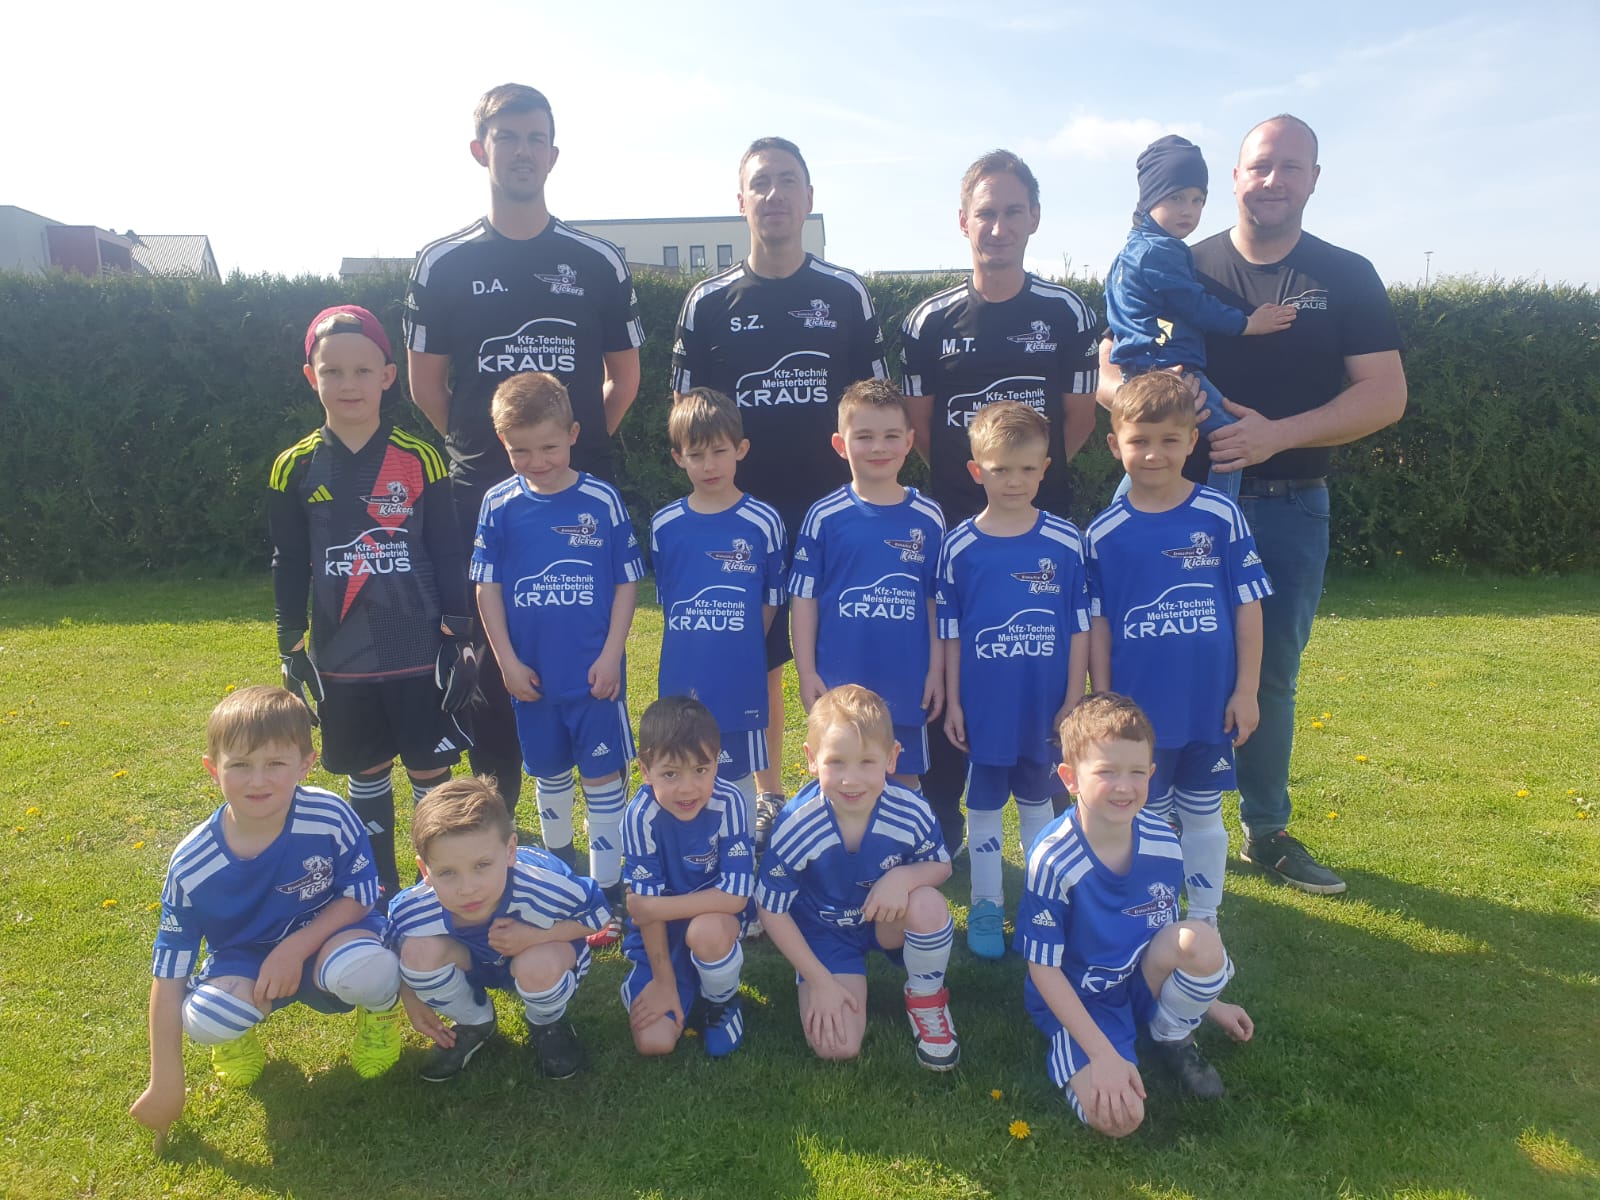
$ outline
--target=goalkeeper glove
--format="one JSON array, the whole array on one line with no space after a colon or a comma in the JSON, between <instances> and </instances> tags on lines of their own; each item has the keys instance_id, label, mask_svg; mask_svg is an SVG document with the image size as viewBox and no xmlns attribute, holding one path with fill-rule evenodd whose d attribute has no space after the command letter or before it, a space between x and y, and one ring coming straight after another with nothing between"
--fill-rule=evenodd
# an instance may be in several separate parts
<instances>
[{"instance_id":1,"label":"goalkeeper glove","mask_svg":"<svg viewBox=\"0 0 1600 1200\"><path fill-rule=\"evenodd\" d=\"M476 693L479 670L478 651L472 641L473 622L470 618L445 616L440 619L445 635L436 659L435 680L442 695L441 708L445 713L456 713L470 702Z\"/></svg>"},{"instance_id":2,"label":"goalkeeper glove","mask_svg":"<svg viewBox=\"0 0 1600 1200\"><path fill-rule=\"evenodd\" d=\"M325 698L325 691L318 670L310 658L305 643L305 631L289 631L278 632L278 642L284 687L306 704L314 726L320 723L312 699L319 705Z\"/></svg>"}]
</instances>

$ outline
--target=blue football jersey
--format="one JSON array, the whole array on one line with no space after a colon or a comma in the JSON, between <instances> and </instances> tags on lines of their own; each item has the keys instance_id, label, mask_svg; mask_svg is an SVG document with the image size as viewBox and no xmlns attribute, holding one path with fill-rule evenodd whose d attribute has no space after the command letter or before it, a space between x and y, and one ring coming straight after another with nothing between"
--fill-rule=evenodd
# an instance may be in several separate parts
<instances>
[{"instance_id":1,"label":"blue football jersey","mask_svg":"<svg viewBox=\"0 0 1600 1200\"><path fill-rule=\"evenodd\" d=\"M493 913L480 923L462 924L440 904L431 885L423 881L397 893L388 910L390 941L397 948L406 937L449 936L467 945L475 962L496 965L504 958L488 943L488 932L494 920L506 916L545 930L563 921L574 920L595 931L603 928L612 916L600 887L589 877L574 874L564 863L540 847L518 846L515 862L509 867L506 887Z\"/></svg>"},{"instance_id":2,"label":"blue football jersey","mask_svg":"<svg viewBox=\"0 0 1600 1200\"><path fill-rule=\"evenodd\" d=\"M781 604L784 581L784 531L776 510L748 495L727 510L713 514L697 513L682 499L661 509L651 521L651 556L664 619L658 678L659 695L694 695L709 709L724 732L764 729L769 718L763 606Z\"/></svg>"},{"instance_id":3,"label":"blue football jersey","mask_svg":"<svg viewBox=\"0 0 1600 1200\"><path fill-rule=\"evenodd\" d=\"M1081 997L1105 993L1123 984L1137 968L1147 943L1163 927L1178 920L1178 898L1183 879L1182 851L1177 836L1165 821L1145 811L1136 816L1133 828L1134 850L1128 871L1115 873L1098 860L1077 823L1078 811L1074 807L1045 827L1029 853L1025 886L1016 921L1015 948L1031 963L1061 969Z\"/></svg>"},{"instance_id":4,"label":"blue football jersey","mask_svg":"<svg viewBox=\"0 0 1600 1200\"><path fill-rule=\"evenodd\" d=\"M588 672L605 645L616 587L643 578L644 564L620 494L609 484L581 472L573 486L547 496L535 492L515 474L484 495L470 571L473 582L501 584L510 638L517 657L540 675L542 694L563 700L589 695Z\"/></svg>"},{"instance_id":5,"label":"blue football jersey","mask_svg":"<svg viewBox=\"0 0 1600 1200\"><path fill-rule=\"evenodd\" d=\"M1021 759L1042 762L1052 759L1050 723L1067 695L1070 637L1089 630L1088 597L1081 536L1072 522L1042 511L1031 531L1015 537L995 537L981 531L973 519L961 523L946 539L939 567L938 604L940 637L960 640L960 692L972 763L1010 767Z\"/></svg>"},{"instance_id":6,"label":"blue football jersey","mask_svg":"<svg viewBox=\"0 0 1600 1200\"><path fill-rule=\"evenodd\" d=\"M848 484L816 502L808 513L796 541L789 583L790 595L818 601L816 670L828 687L855 682L883 696L897 725L921 725L927 717L920 704L930 660L929 602L934 600L938 559L945 531L939 506L910 487L900 504L885 506L865 502Z\"/></svg>"},{"instance_id":7,"label":"blue football jersey","mask_svg":"<svg viewBox=\"0 0 1600 1200\"><path fill-rule=\"evenodd\" d=\"M210 955L226 950L246 950L262 958L289 935L309 924L331 900L348 897L370 907L378 899L378 881L367 832L345 800L320 788L300 786L295 793L281 833L263 852L242 860L228 848L223 831L224 805L188 834L173 851L162 895L162 915L154 947L152 973L161 978L183 978L193 973L202 939Z\"/></svg>"},{"instance_id":8,"label":"blue football jersey","mask_svg":"<svg viewBox=\"0 0 1600 1200\"><path fill-rule=\"evenodd\" d=\"M862 906L875 882L898 865L950 861L937 821L920 793L889 782L876 803L858 850L851 852L845 848L833 810L813 779L784 808L776 819L763 857L755 891L757 904L769 911L842 928L863 925Z\"/></svg>"},{"instance_id":9,"label":"blue football jersey","mask_svg":"<svg viewBox=\"0 0 1600 1200\"><path fill-rule=\"evenodd\" d=\"M1091 615L1107 619L1111 635L1111 688L1136 700L1154 723L1159 748L1180 747L1191 742L1215 743L1224 740L1224 710L1237 678L1234 608L1271 595L1271 587L1244 517L1236 505L1220 493L1197 484L1186 502L1162 513L1142 512L1121 498L1092 522L1086 536Z\"/></svg>"}]
</instances>

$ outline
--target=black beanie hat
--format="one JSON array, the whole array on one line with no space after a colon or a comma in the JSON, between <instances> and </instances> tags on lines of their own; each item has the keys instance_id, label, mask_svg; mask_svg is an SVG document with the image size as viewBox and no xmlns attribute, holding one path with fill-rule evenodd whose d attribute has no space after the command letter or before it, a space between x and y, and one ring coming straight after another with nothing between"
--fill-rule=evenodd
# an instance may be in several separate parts
<instances>
[{"instance_id":1,"label":"black beanie hat","mask_svg":"<svg viewBox=\"0 0 1600 1200\"><path fill-rule=\"evenodd\" d=\"M1139 156L1137 162L1139 191L1138 210L1144 214L1166 197L1186 188L1197 187L1203 192L1208 191L1208 169L1199 148L1184 138L1174 135L1168 135L1154 141Z\"/></svg>"}]
</instances>

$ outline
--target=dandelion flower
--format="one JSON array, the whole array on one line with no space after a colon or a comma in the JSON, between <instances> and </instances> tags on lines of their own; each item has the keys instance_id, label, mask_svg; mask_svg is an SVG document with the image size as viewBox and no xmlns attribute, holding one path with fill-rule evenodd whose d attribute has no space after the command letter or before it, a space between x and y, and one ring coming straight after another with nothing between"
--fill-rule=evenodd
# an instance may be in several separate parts
<instances>
[{"instance_id":1,"label":"dandelion flower","mask_svg":"<svg viewBox=\"0 0 1600 1200\"><path fill-rule=\"evenodd\" d=\"M1021 1140L1028 1138L1031 1133L1031 1129L1026 1121L1018 1119L1010 1123L1009 1132L1014 1139Z\"/></svg>"},{"instance_id":2,"label":"dandelion flower","mask_svg":"<svg viewBox=\"0 0 1600 1200\"><path fill-rule=\"evenodd\" d=\"M34 817L40 815L41 809L37 806L30 806L25 811L25 816Z\"/></svg>"},{"instance_id":3,"label":"dandelion flower","mask_svg":"<svg viewBox=\"0 0 1600 1200\"><path fill-rule=\"evenodd\" d=\"M1527 788L1520 788L1515 794L1517 798L1528 798L1531 793Z\"/></svg>"},{"instance_id":4,"label":"dandelion flower","mask_svg":"<svg viewBox=\"0 0 1600 1200\"><path fill-rule=\"evenodd\" d=\"M113 898L109 898L102 901L101 907L104 909L112 909L118 906L119 901Z\"/></svg>"},{"instance_id":5,"label":"dandelion flower","mask_svg":"<svg viewBox=\"0 0 1600 1200\"><path fill-rule=\"evenodd\" d=\"M1311 727L1315 730L1320 730L1324 728L1324 722L1320 720L1313 720L1311 723Z\"/></svg>"},{"instance_id":6,"label":"dandelion flower","mask_svg":"<svg viewBox=\"0 0 1600 1200\"><path fill-rule=\"evenodd\" d=\"M146 843L142 839L133 843L132 848L136 850L143 849Z\"/></svg>"},{"instance_id":7,"label":"dandelion flower","mask_svg":"<svg viewBox=\"0 0 1600 1200\"><path fill-rule=\"evenodd\" d=\"M161 905L159 901L152 901L146 905L146 911L156 911L160 909Z\"/></svg>"},{"instance_id":8,"label":"dandelion flower","mask_svg":"<svg viewBox=\"0 0 1600 1200\"><path fill-rule=\"evenodd\" d=\"M128 775L128 771L125 769L119 769L113 773L112 778L117 779L123 778Z\"/></svg>"},{"instance_id":9,"label":"dandelion flower","mask_svg":"<svg viewBox=\"0 0 1600 1200\"><path fill-rule=\"evenodd\" d=\"M1369 760L1367 755L1361 754L1355 755L1355 761L1359 764L1366 764Z\"/></svg>"},{"instance_id":10,"label":"dandelion flower","mask_svg":"<svg viewBox=\"0 0 1600 1200\"><path fill-rule=\"evenodd\" d=\"M1589 816L1588 810L1580 810L1577 815L1579 820L1587 820Z\"/></svg>"},{"instance_id":11,"label":"dandelion flower","mask_svg":"<svg viewBox=\"0 0 1600 1200\"><path fill-rule=\"evenodd\" d=\"M1003 1092L999 1089L992 1089L990 1093L991 1099L995 1101L999 1101L1003 1099Z\"/></svg>"},{"instance_id":12,"label":"dandelion flower","mask_svg":"<svg viewBox=\"0 0 1600 1200\"><path fill-rule=\"evenodd\" d=\"M1577 788L1570 788L1566 790L1568 796L1577 796Z\"/></svg>"},{"instance_id":13,"label":"dandelion flower","mask_svg":"<svg viewBox=\"0 0 1600 1200\"><path fill-rule=\"evenodd\" d=\"M1332 820L1337 819L1339 815L1338 811L1334 810L1328 812L1326 815L1327 819Z\"/></svg>"},{"instance_id":14,"label":"dandelion flower","mask_svg":"<svg viewBox=\"0 0 1600 1200\"><path fill-rule=\"evenodd\" d=\"M1323 712L1320 718L1323 722L1331 719L1331 713L1327 712Z\"/></svg>"},{"instance_id":15,"label":"dandelion flower","mask_svg":"<svg viewBox=\"0 0 1600 1200\"><path fill-rule=\"evenodd\" d=\"M236 690L236 685L230 682L224 689L225 694L231 693Z\"/></svg>"},{"instance_id":16,"label":"dandelion flower","mask_svg":"<svg viewBox=\"0 0 1600 1200\"><path fill-rule=\"evenodd\" d=\"M61 720L57 723L59 727L70 727L71 722L67 720Z\"/></svg>"}]
</instances>

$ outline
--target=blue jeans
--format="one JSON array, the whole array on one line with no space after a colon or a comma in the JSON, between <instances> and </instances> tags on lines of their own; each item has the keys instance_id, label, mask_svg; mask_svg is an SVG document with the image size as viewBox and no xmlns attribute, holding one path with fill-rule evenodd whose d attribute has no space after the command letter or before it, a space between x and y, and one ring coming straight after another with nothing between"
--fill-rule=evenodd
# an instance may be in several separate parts
<instances>
[{"instance_id":1,"label":"blue jeans","mask_svg":"<svg viewBox=\"0 0 1600 1200\"><path fill-rule=\"evenodd\" d=\"M1322 591L1329 543L1330 510L1327 486L1313 486L1272 497L1246 495L1239 501L1274 589L1262 603L1264 640L1259 694L1260 724L1249 740L1236 751L1241 823L1249 836L1258 838L1286 829L1292 811L1288 785L1294 727L1296 687L1300 662Z\"/></svg>"},{"instance_id":2,"label":"blue jeans","mask_svg":"<svg viewBox=\"0 0 1600 1200\"><path fill-rule=\"evenodd\" d=\"M1198 427L1201 433L1208 437L1239 420L1223 409L1223 395L1202 371L1185 367L1185 375L1196 378L1200 390L1205 397L1208 416ZM1213 469L1206 480L1206 485L1237 501L1239 494L1241 473L1237 471L1224 473ZM1125 474L1113 496L1113 502L1125 495L1129 488L1128 478ZM1123 369L1124 380L1130 379L1143 372L1126 365Z\"/></svg>"}]
</instances>

